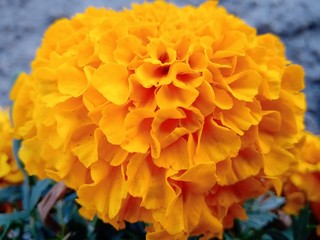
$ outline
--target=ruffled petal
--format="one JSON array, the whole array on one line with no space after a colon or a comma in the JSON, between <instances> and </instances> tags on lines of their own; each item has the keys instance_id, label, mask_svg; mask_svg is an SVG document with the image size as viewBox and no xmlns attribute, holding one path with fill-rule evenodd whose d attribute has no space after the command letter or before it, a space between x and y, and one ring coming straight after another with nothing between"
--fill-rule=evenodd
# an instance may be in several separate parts
<instances>
[{"instance_id":1,"label":"ruffled petal","mask_svg":"<svg viewBox=\"0 0 320 240\"><path fill-rule=\"evenodd\" d=\"M195 162L212 162L216 163L225 159L228 157L234 157L237 155L240 148L240 138L232 131L224 127L220 126L214 121L207 121L204 126L203 130L195 156ZM232 147L230 144L228 143L232 143Z\"/></svg>"},{"instance_id":2,"label":"ruffled petal","mask_svg":"<svg viewBox=\"0 0 320 240\"><path fill-rule=\"evenodd\" d=\"M166 180L167 178L165 169L159 168L152 164L150 159L147 154L135 154L130 160L128 164L126 173L127 177L128 189L129 193L133 196L142 198L141 206L142 206L148 209L159 209L164 208L172 202L176 195L174 191L171 187Z\"/></svg>"},{"instance_id":3,"label":"ruffled petal","mask_svg":"<svg viewBox=\"0 0 320 240\"><path fill-rule=\"evenodd\" d=\"M121 168L114 168L110 166L105 162L99 161L92 165L91 170L91 175L93 183L81 186L77 192L79 199L77 200L80 204L88 206L89 210L91 208L95 209L102 218L105 214L109 219L115 218L119 211L120 211L123 199L127 197L127 188Z\"/></svg>"},{"instance_id":4,"label":"ruffled petal","mask_svg":"<svg viewBox=\"0 0 320 240\"><path fill-rule=\"evenodd\" d=\"M106 99L115 104L120 105L126 103L128 99L129 95L128 71L124 65L113 63L105 63L107 64L100 65L98 69L94 72L91 83Z\"/></svg>"}]
</instances>

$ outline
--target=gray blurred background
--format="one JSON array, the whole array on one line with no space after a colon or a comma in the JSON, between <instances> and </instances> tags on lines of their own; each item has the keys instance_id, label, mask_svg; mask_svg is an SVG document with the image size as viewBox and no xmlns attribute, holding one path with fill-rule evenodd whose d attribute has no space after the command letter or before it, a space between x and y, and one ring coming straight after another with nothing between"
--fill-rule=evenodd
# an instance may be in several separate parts
<instances>
[{"instance_id":1,"label":"gray blurred background","mask_svg":"<svg viewBox=\"0 0 320 240\"><path fill-rule=\"evenodd\" d=\"M259 33L271 32L279 35L286 46L286 52L287 56L292 62L300 64L305 68L306 74L306 92L308 104L308 112L306 116L306 122L307 128L315 133L320 134L320 0L220 0L220 4L226 7L230 12L235 14L243 19L249 24L257 28ZM82 12L89 5L119 9L130 6L132 2L142 2L145 0L89 0L0 0L0 105L4 106L9 104L8 93L16 75L22 71L30 72L30 63L34 57L36 49L41 43L42 36L46 28L54 21L58 18L65 17L70 17L77 12ZM204 0L171 0L179 5L191 4L196 5L200 4Z\"/></svg>"}]
</instances>

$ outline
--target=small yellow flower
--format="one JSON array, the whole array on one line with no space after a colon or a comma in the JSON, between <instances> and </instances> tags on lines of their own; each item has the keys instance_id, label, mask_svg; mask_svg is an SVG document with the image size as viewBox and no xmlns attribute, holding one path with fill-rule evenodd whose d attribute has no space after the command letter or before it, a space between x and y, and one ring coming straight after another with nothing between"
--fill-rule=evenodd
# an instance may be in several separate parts
<instances>
[{"instance_id":1,"label":"small yellow flower","mask_svg":"<svg viewBox=\"0 0 320 240\"><path fill-rule=\"evenodd\" d=\"M57 181L64 180L68 186L76 190L82 207L81 213L89 219L95 215L117 228L124 228L124 221L132 222L141 221L149 223L147 239L185 239L189 236L205 234L205 239L222 236L223 229L232 226L234 218L245 219L246 215L241 205L245 200L266 192L270 179L275 181L295 163L295 146L302 136L305 98L302 92L304 72L300 66L289 64L284 53L284 47L276 36L269 34L257 36L256 30L210 1L197 8L190 6L180 8L161 0L153 3L134 4L132 10L117 11L91 8L69 20L62 19L53 24L48 30L33 62L31 74L20 75L12 91L14 128L16 137L23 140L19 154L29 173L43 178L50 177Z\"/></svg>"},{"instance_id":2,"label":"small yellow flower","mask_svg":"<svg viewBox=\"0 0 320 240\"><path fill-rule=\"evenodd\" d=\"M9 113L8 109L4 109L0 108L0 165L0 188L16 184L21 183L23 179L23 174L19 169L13 155L12 143L13 139L13 130L10 123L9 117Z\"/></svg>"}]
</instances>

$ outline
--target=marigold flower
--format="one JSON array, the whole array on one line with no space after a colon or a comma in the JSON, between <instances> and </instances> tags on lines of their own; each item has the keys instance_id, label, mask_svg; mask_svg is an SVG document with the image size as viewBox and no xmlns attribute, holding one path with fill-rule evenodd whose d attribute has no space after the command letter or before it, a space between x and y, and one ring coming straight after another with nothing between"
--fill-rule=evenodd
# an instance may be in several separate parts
<instances>
[{"instance_id":1,"label":"marigold flower","mask_svg":"<svg viewBox=\"0 0 320 240\"><path fill-rule=\"evenodd\" d=\"M4 109L0 107L0 188L20 183L23 179L23 175L21 171L20 171L16 162L13 155L12 143L13 139L13 129L12 129L9 117L9 109Z\"/></svg>"},{"instance_id":2,"label":"marigold flower","mask_svg":"<svg viewBox=\"0 0 320 240\"><path fill-rule=\"evenodd\" d=\"M13 117L16 137L23 140L19 154L29 173L43 178L50 177L57 181L64 180L68 186L76 190L82 207L81 213L89 219L95 215L117 228L124 228L124 222L144 221L149 223L147 239L184 239L192 235L204 234L206 239L217 236L221 237L224 228L232 226L234 218L245 218L246 214L241 206L244 200L265 192L270 180L276 181L295 161L295 144L300 140L305 108L303 70L300 66L291 64L285 58L283 46L277 37L270 34L256 36L256 30L210 1L197 8L190 6L180 8L162 1L152 3L134 4L131 10L117 11L91 8L69 20L63 19L56 22L48 30L33 62L31 74L20 74L10 95L14 102Z\"/></svg>"},{"instance_id":3,"label":"marigold flower","mask_svg":"<svg viewBox=\"0 0 320 240\"><path fill-rule=\"evenodd\" d=\"M320 224L320 195L319 189L320 181L320 136L313 135L312 133L306 132L304 137L299 144L299 155L298 153L299 160L297 164L293 165L291 169L288 173L288 179L285 184L284 189L284 194L287 198L287 202L285 206L284 205L284 210L290 214L298 214L300 210L304 207L306 202L309 201L315 217L317 218ZM320 230L320 225L318 227ZM320 231L319 234L320 237Z\"/></svg>"}]
</instances>

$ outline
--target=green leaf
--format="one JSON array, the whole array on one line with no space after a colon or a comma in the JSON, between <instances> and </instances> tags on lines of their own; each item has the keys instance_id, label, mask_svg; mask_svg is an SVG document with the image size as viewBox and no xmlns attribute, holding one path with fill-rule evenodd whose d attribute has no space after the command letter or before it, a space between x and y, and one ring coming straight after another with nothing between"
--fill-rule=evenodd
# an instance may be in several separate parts
<instances>
[{"instance_id":1,"label":"green leaf","mask_svg":"<svg viewBox=\"0 0 320 240\"><path fill-rule=\"evenodd\" d=\"M270 235L266 234L264 234L263 236L262 234L261 240L273 240L273 239Z\"/></svg>"},{"instance_id":2,"label":"green leaf","mask_svg":"<svg viewBox=\"0 0 320 240\"><path fill-rule=\"evenodd\" d=\"M278 197L273 194L269 194L267 195L263 195L257 198L254 202L252 207L252 211L256 211L265 212L273 210L278 209L285 203L285 198L283 197Z\"/></svg>"},{"instance_id":3,"label":"green leaf","mask_svg":"<svg viewBox=\"0 0 320 240\"><path fill-rule=\"evenodd\" d=\"M29 176L25 169L23 164L19 157L18 153L21 145L21 140L14 139L13 142L13 149L14 157L16 161L18 166L22 172L24 176L24 180L22 188L22 199L23 209L27 211L31 211L29 209L29 203L30 185Z\"/></svg>"},{"instance_id":4,"label":"green leaf","mask_svg":"<svg viewBox=\"0 0 320 240\"><path fill-rule=\"evenodd\" d=\"M15 212L7 214L0 214L0 226L1 226L5 225L10 224L17 221L22 221L26 218L28 217L28 213L24 212L26 211L21 211L19 212Z\"/></svg>"},{"instance_id":5,"label":"green leaf","mask_svg":"<svg viewBox=\"0 0 320 240\"><path fill-rule=\"evenodd\" d=\"M263 238L266 235L270 237L269 239L274 240L290 240L284 235L286 234L284 234L279 230L273 228L268 230L267 234L263 235L262 238L262 240L267 240L267 238Z\"/></svg>"},{"instance_id":6,"label":"green leaf","mask_svg":"<svg viewBox=\"0 0 320 240\"><path fill-rule=\"evenodd\" d=\"M225 231L224 236L224 240L234 240L234 238L227 233Z\"/></svg>"},{"instance_id":7,"label":"green leaf","mask_svg":"<svg viewBox=\"0 0 320 240\"><path fill-rule=\"evenodd\" d=\"M24 169L24 166L21 160L20 159L18 154L21 144L22 141L20 140L14 139L13 142L13 151L15 159L19 167L23 172L25 175L26 173Z\"/></svg>"},{"instance_id":8,"label":"green leaf","mask_svg":"<svg viewBox=\"0 0 320 240\"><path fill-rule=\"evenodd\" d=\"M31 189L31 194L29 204L30 204L29 207L30 210L33 210L39 201L41 197L42 197L45 191L46 190L48 189L51 184L52 186L52 181L49 179L43 179L45 180L37 181L35 184Z\"/></svg>"},{"instance_id":9,"label":"green leaf","mask_svg":"<svg viewBox=\"0 0 320 240\"><path fill-rule=\"evenodd\" d=\"M12 203L16 202L16 201L21 199L21 190L22 192L21 186L10 186L8 187L2 188L0 191L0 203Z\"/></svg>"},{"instance_id":10,"label":"green leaf","mask_svg":"<svg viewBox=\"0 0 320 240\"><path fill-rule=\"evenodd\" d=\"M299 216L293 218L293 232L294 240L303 240L308 239L309 234L310 236L311 231L308 227L308 224L310 220L311 216L311 211L309 206L307 206L307 207L301 210Z\"/></svg>"},{"instance_id":11,"label":"green leaf","mask_svg":"<svg viewBox=\"0 0 320 240\"><path fill-rule=\"evenodd\" d=\"M247 228L252 228L256 230L260 230L275 219L276 219L277 215L271 212L255 212L251 213L248 213L248 219L247 221L243 221L243 225Z\"/></svg>"},{"instance_id":12,"label":"green leaf","mask_svg":"<svg viewBox=\"0 0 320 240\"><path fill-rule=\"evenodd\" d=\"M1 232L0 239L4 239L5 235L9 229L10 228L10 224L6 224L0 227L2 227L0 234Z\"/></svg>"}]
</instances>

